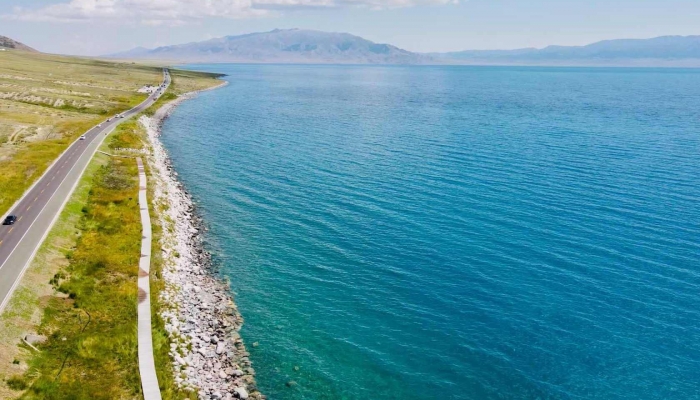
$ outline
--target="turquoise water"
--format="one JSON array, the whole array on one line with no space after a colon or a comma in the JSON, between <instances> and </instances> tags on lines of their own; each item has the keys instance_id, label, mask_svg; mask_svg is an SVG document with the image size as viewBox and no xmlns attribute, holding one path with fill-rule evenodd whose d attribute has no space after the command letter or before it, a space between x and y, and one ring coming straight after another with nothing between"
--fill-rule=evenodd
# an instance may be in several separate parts
<instances>
[{"instance_id":1,"label":"turquoise water","mask_svg":"<svg viewBox=\"0 0 700 400\"><path fill-rule=\"evenodd\" d=\"M180 175L211 227L206 242L231 285L246 322L242 332L251 353L261 390L275 399L700 399L700 115L700 70L209 65L196 68L227 73L230 85L183 104L165 124L163 138Z\"/></svg>"}]
</instances>

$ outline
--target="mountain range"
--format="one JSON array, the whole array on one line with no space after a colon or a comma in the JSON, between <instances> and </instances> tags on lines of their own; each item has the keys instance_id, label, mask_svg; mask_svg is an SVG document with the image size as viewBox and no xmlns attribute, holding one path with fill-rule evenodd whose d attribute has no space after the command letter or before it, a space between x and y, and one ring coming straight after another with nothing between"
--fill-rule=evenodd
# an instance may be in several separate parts
<instances>
[{"instance_id":1,"label":"mountain range","mask_svg":"<svg viewBox=\"0 0 700 400\"><path fill-rule=\"evenodd\" d=\"M154 60L175 63L297 63L332 64L414 64L499 65L591 66L700 67L700 36L666 36L649 39L628 39L606 40L583 46L549 46L541 49L529 48L510 50L469 50L445 53L421 53L411 52L389 44L379 44L351 34L296 29L278 30L225 37L178 45L166 46L149 49L141 47L119 53L102 56L108 58L136 60ZM32 48L5 36L0 36L0 48L37 52Z\"/></svg>"},{"instance_id":2,"label":"mountain range","mask_svg":"<svg viewBox=\"0 0 700 400\"><path fill-rule=\"evenodd\" d=\"M603 41L584 46L549 46L541 49L529 48L510 50L473 50L445 53L417 53L408 51L389 44L379 44L348 33L334 33L310 30L290 29L217 38L205 41L147 49L142 47L106 56L110 58L131 59L145 59L183 63L320 63L343 64L457 64L490 65L549 65L592 66L657 66L700 67L700 36L667 36L650 39L624 39Z\"/></svg>"},{"instance_id":3,"label":"mountain range","mask_svg":"<svg viewBox=\"0 0 700 400\"><path fill-rule=\"evenodd\" d=\"M441 60L479 64L512 64L535 65L633 65L661 66L700 66L700 36L666 36L649 39L629 39L607 40L598 42L584 46L549 46L542 49L529 48L513 50L475 51L466 51L432 55Z\"/></svg>"}]
</instances>

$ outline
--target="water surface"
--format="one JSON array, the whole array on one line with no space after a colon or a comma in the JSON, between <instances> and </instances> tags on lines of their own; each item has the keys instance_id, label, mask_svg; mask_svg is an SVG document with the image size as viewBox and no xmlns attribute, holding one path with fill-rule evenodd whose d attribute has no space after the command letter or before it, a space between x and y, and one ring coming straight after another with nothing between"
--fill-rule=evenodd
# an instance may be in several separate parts
<instances>
[{"instance_id":1,"label":"water surface","mask_svg":"<svg viewBox=\"0 0 700 400\"><path fill-rule=\"evenodd\" d=\"M700 70L437 67L385 67L213 65L196 68L227 73L230 85L183 104L165 124L163 140L184 183L193 194L211 228L207 243L228 278L246 322L242 332L252 356L261 390L273 399L700 399L700 273L698 264L700 229Z\"/></svg>"}]
</instances>

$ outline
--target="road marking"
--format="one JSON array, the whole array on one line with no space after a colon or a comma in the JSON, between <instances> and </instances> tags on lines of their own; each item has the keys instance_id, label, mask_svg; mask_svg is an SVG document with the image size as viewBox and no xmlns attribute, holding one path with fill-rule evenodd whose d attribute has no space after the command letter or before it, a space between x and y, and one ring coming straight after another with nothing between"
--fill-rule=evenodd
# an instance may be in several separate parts
<instances>
[{"instance_id":1,"label":"road marking","mask_svg":"<svg viewBox=\"0 0 700 400\"><path fill-rule=\"evenodd\" d=\"M31 209L31 205L27 207L26 211L29 211Z\"/></svg>"},{"instance_id":2,"label":"road marking","mask_svg":"<svg viewBox=\"0 0 700 400\"><path fill-rule=\"evenodd\" d=\"M44 192L45 190L46 189L42 189L40 193L40 194Z\"/></svg>"},{"instance_id":3,"label":"road marking","mask_svg":"<svg viewBox=\"0 0 700 400\"><path fill-rule=\"evenodd\" d=\"M11 231L15 228L13 227L9 229L11 230L8 231L8 233L13 232Z\"/></svg>"}]
</instances>

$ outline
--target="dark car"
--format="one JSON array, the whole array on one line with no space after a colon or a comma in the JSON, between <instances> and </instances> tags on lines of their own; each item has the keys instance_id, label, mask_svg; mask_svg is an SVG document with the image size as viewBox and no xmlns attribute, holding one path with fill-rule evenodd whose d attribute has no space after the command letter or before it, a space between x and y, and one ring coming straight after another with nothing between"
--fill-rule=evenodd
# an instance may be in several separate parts
<instances>
[{"instance_id":1,"label":"dark car","mask_svg":"<svg viewBox=\"0 0 700 400\"><path fill-rule=\"evenodd\" d=\"M8 215L3 222L3 225L12 225L17 221L17 217L14 215Z\"/></svg>"}]
</instances>

